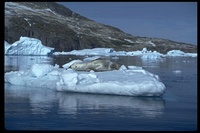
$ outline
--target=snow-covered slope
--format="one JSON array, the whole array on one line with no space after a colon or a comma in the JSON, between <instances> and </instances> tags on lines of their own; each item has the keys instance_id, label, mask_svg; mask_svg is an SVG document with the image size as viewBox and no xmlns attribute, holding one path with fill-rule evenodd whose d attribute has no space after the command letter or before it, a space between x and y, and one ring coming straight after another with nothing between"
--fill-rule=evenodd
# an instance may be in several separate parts
<instances>
[{"instance_id":1,"label":"snow-covered slope","mask_svg":"<svg viewBox=\"0 0 200 133\"><path fill-rule=\"evenodd\" d=\"M55 49L53 48L42 45L41 41L37 39L33 38L25 37L20 37L20 40L15 42L12 44L11 45L6 42L6 41L4 42L5 48L4 54L5 53L7 55L46 55L50 53Z\"/></svg>"}]
</instances>

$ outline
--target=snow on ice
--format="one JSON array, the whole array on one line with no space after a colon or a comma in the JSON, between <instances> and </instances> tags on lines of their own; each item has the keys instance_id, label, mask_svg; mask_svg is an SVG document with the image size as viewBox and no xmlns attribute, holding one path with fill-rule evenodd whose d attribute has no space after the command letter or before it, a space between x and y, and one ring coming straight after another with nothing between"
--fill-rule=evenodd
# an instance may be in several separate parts
<instances>
[{"instance_id":1,"label":"snow on ice","mask_svg":"<svg viewBox=\"0 0 200 133\"><path fill-rule=\"evenodd\" d=\"M53 51L55 49L53 48L42 45L41 41L37 39L33 38L25 37L20 37L20 40L15 42L12 44L11 45L6 42L6 41L4 42L5 48L4 54L9 55L47 55Z\"/></svg>"},{"instance_id":2,"label":"snow on ice","mask_svg":"<svg viewBox=\"0 0 200 133\"><path fill-rule=\"evenodd\" d=\"M162 96L166 89L164 84L160 80L158 75L155 75L147 71L140 67L135 66L131 66L125 67L127 66L122 65L119 70L106 71L102 72L96 72L92 71L88 72L84 71L76 71L70 68L69 68L71 61L62 66L66 68L59 68L58 65L53 66L48 64L34 64L30 69L26 70L17 71L13 71L5 73L5 82L7 82L14 85L18 85L34 87L47 88L54 90L61 91L79 92L86 93L109 94L117 95L140 96ZM76 61L71 62L77 62Z\"/></svg>"},{"instance_id":3,"label":"snow on ice","mask_svg":"<svg viewBox=\"0 0 200 133\"><path fill-rule=\"evenodd\" d=\"M197 57L197 53L186 53L182 51L178 50L172 50L170 51L166 54L162 54L156 51L149 51L145 48L144 48L140 51L141 50L125 52L126 51L116 51L112 48L94 48L92 49L75 50L68 52L55 52L52 54L57 55L70 55L91 56L93 55L98 56L96 55L103 56L138 56L142 58L142 59L146 59L159 60L166 57L173 57L177 56L188 57Z\"/></svg>"}]
</instances>

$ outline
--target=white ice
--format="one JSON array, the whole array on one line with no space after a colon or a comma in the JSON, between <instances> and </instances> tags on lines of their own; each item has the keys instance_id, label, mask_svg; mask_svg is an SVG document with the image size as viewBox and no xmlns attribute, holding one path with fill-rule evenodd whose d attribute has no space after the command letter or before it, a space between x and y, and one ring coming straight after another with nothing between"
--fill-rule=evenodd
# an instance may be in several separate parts
<instances>
[{"instance_id":1,"label":"white ice","mask_svg":"<svg viewBox=\"0 0 200 133\"><path fill-rule=\"evenodd\" d=\"M156 51L150 51L145 48L144 48L141 50L125 52L127 51L116 51L112 48L94 48L92 49L75 50L68 52L55 52L52 54L57 55L68 55L91 56L138 56L142 58L140 59L147 60L161 60L166 57L182 56L185 57L197 57L197 53L186 53L182 51L178 50L172 50L170 51L166 54L162 54ZM46 55L54 50L54 48L49 47L42 45L41 41L37 39L33 38L25 37L20 37L20 40L15 42L12 45L8 44L5 40L4 44L5 50L4 54L13 55ZM148 43L149 44L155 46L150 40Z\"/></svg>"},{"instance_id":2,"label":"white ice","mask_svg":"<svg viewBox=\"0 0 200 133\"><path fill-rule=\"evenodd\" d=\"M174 74L181 74L182 73L181 70L176 70L172 71Z\"/></svg>"},{"instance_id":3,"label":"white ice","mask_svg":"<svg viewBox=\"0 0 200 133\"><path fill-rule=\"evenodd\" d=\"M112 48L96 48L92 49L88 49L78 50L74 50L70 52L63 52L65 51L61 52L54 52L55 55L105 55L106 53L106 55L113 52L115 50Z\"/></svg>"},{"instance_id":4,"label":"white ice","mask_svg":"<svg viewBox=\"0 0 200 133\"><path fill-rule=\"evenodd\" d=\"M53 51L54 49L55 48L48 47L43 45L40 40L34 38L24 37L20 37L20 40L15 42L12 44L11 45L6 42L6 41L4 42L5 48L4 54L9 55L46 55Z\"/></svg>"},{"instance_id":5,"label":"white ice","mask_svg":"<svg viewBox=\"0 0 200 133\"><path fill-rule=\"evenodd\" d=\"M197 57L197 53L186 53L182 51L178 50L172 50L168 52L167 51L167 56L173 56L171 57L178 56L184 56L187 57L185 56L193 57Z\"/></svg>"},{"instance_id":6,"label":"white ice","mask_svg":"<svg viewBox=\"0 0 200 133\"><path fill-rule=\"evenodd\" d=\"M125 67L123 64L119 70L108 71L102 72L95 72L75 71L69 68L58 68L58 65L54 66L46 64L36 64L29 68L31 69L5 73L5 82L15 85L20 85L33 87L48 88L53 90L62 91L78 92L87 93L107 94L116 95L141 96L162 96L166 89L164 84L160 80L158 75L155 75L147 71L140 67L132 66Z\"/></svg>"},{"instance_id":7,"label":"white ice","mask_svg":"<svg viewBox=\"0 0 200 133\"><path fill-rule=\"evenodd\" d=\"M6 54L6 51L12 46L10 44L5 41L4 42L4 54Z\"/></svg>"},{"instance_id":8,"label":"white ice","mask_svg":"<svg viewBox=\"0 0 200 133\"><path fill-rule=\"evenodd\" d=\"M136 56L140 57L145 60L161 60L166 57L173 57L177 56L188 57L197 57L197 53L186 53L182 51L178 50L172 50L170 51L166 54L162 54L156 51L153 51L153 52L149 50L149 51L145 48L144 48L141 50L125 52L126 51L116 51L112 48L95 48L93 49L87 49L79 50L75 50L68 52L55 52L52 54L57 55L72 55L89 56ZM152 42L148 42L149 44ZM151 45L155 46L152 44L151 44Z\"/></svg>"}]
</instances>

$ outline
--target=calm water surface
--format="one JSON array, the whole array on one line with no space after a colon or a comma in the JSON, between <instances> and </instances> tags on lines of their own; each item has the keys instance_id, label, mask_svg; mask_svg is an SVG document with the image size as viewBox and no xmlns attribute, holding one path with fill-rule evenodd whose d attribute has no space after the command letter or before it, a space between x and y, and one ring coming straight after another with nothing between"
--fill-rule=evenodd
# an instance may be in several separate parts
<instances>
[{"instance_id":1,"label":"calm water surface","mask_svg":"<svg viewBox=\"0 0 200 133\"><path fill-rule=\"evenodd\" d=\"M16 86L5 83L4 91L5 95L4 98L5 102L4 106L5 126L6 130L105 130L138 131L193 131L197 130L197 58L185 58L180 57L172 58L167 58L162 61L144 61L137 57L105 57L120 64L129 65L141 66L146 70L158 75L163 83L166 85L166 91L163 97L135 97L125 96L103 95L78 93L58 92L43 88L44 89L19 86ZM74 56L58 56L54 57L40 56L5 56L5 72L19 70L27 69L36 63L59 64L60 66L74 59L82 59L86 57ZM174 73L172 72L176 70L180 70L181 74Z\"/></svg>"}]
</instances>

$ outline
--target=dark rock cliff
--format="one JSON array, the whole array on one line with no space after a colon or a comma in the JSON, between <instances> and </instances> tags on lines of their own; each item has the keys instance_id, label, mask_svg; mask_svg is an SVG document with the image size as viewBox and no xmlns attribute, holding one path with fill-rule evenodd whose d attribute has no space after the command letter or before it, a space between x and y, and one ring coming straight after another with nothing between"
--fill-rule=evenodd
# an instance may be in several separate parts
<instances>
[{"instance_id":1,"label":"dark rock cliff","mask_svg":"<svg viewBox=\"0 0 200 133\"><path fill-rule=\"evenodd\" d=\"M197 47L194 45L178 42L173 41L165 39L143 37L133 36L127 33L125 33L119 29L108 25L104 25L91 20L84 17L74 12L62 5L52 2L5 2L5 36L4 40L10 43L17 41L21 36L25 36L40 39L44 45L49 46L55 48L55 51L68 51L89 48L102 47L113 48L116 50L122 50L126 51L141 50L144 46L149 50L155 50L162 53L165 53L170 50L174 49L181 50L185 52L197 52Z\"/></svg>"}]
</instances>

